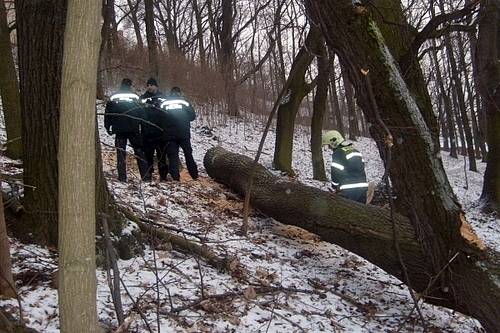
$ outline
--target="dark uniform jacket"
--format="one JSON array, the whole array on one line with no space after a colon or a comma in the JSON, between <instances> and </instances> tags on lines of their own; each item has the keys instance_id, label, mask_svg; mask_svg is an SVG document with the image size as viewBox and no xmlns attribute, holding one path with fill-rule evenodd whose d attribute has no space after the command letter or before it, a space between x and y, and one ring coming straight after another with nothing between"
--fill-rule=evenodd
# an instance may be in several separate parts
<instances>
[{"instance_id":1,"label":"dark uniform jacket","mask_svg":"<svg viewBox=\"0 0 500 333\"><path fill-rule=\"evenodd\" d=\"M144 103L145 103L159 107L161 103L163 95L161 91L160 93L159 89L156 93L154 93L147 91L143 94L140 97L141 102Z\"/></svg>"},{"instance_id":2,"label":"dark uniform jacket","mask_svg":"<svg viewBox=\"0 0 500 333\"><path fill-rule=\"evenodd\" d=\"M332 154L331 173L332 185L339 190L344 190L356 188L366 188L368 185L366 181L366 177L363 158L362 160L362 154L350 144L342 145L342 144L333 150Z\"/></svg>"},{"instance_id":3,"label":"dark uniform jacket","mask_svg":"<svg viewBox=\"0 0 500 333\"><path fill-rule=\"evenodd\" d=\"M147 104L144 108L144 119L147 121L142 123L142 133L144 137L148 140L155 140L162 139L164 131L162 130L162 126L166 121L165 117L166 117L165 113L160 107L163 97L162 99L163 94L159 91L155 93L151 93L147 91L142 95L140 96L141 102Z\"/></svg>"},{"instance_id":4,"label":"dark uniform jacket","mask_svg":"<svg viewBox=\"0 0 500 333\"><path fill-rule=\"evenodd\" d=\"M167 140L181 140L190 139L190 122L196 118L196 115L192 106L186 99L181 96L169 96L162 102L161 107L166 116L162 127L164 130L164 138Z\"/></svg>"},{"instance_id":5,"label":"dark uniform jacket","mask_svg":"<svg viewBox=\"0 0 500 333\"><path fill-rule=\"evenodd\" d=\"M143 116L143 109L139 103L139 97L135 94L131 92L125 92L121 91L112 95L106 105L104 123L106 130L110 131L114 134L127 133L139 133L140 129L139 125ZM117 114L116 116L112 114Z\"/></svg>"}]
</instances>

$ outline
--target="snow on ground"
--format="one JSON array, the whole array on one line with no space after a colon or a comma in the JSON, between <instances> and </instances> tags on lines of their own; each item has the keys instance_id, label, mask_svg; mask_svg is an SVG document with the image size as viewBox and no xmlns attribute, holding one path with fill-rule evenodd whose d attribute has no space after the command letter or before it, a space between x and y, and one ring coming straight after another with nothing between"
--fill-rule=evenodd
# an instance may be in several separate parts
<instances>
[{"instance_id":1,"label":"snow on ground","mask_svg":"<svg viewBox=\"0 0 500 333\"><path fill-rule=\"evenodd\" d=\"M118 262L125 289L121 293L126 315L134 314L131 332L171 332L392 332L398 330L409 332L422 332L422 326L415 315L408 291L402 283L358 256L300 229L283 225L256 212L251 213L252 228L247 239L237 235L241 222L241 200L222 186L210 180L204 171L202 160L207 149L216 145L251 156L256 152L263 127L253 119L246 121L234 121L218 114L202 112L193 126L193 149L202 174L200 180L192 181L184 173L182 183L140 183L137 176L131 177L128 184L116 182L113 139L101 129L105 167L111 189L120 203L142 216L161 224L183 230L185 237L206 245L220 256L238 259L228 272L220 272L200 258L170 249L164 244L156 245L155 250L148 244L143 256ZM57 292L51 285L51 277L56 268L57 257L46 249L12 240L12 257L25 317L29 325L42 332L58 332ZM480 192L484 165L480 164L480 173L467 172L468 188L464 188L465 180L462 161L443 156L443 160L453 186L471 223L490 246L498 247L499 222L480 214L475 202ZM422 310L430 327L442 332L482 332L477 321L447 309L424 304ZM294 165L299 181L326 189L330 184L313 181L310 167L309 134L307 128L297 127L295 140ZM116 328L117 323L107 282L106 271L100 268L97 272L98 282L98 312L100 322L109 329ZM384 171L373 140L362 138L356 145L364 153L369 180L379 181ZM261 160L264 166L271 167L274 133L270 131ZM17 313L17 301L1 301L0 305L13 314ZM0 158L1 167L15 164L4 158ZM129 160L129 168L137 174L133 161ZM325 149L325 164L329 162L329 154Z\"/></svg>"}]
</instances>

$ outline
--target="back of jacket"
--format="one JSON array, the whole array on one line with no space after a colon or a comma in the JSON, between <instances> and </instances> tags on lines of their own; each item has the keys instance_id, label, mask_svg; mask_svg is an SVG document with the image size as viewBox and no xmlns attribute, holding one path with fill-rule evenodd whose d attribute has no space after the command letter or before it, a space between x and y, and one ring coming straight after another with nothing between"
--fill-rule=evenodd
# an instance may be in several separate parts
<instances>
[{"instance_id":1,"label":"back of jacket","mask_svg":"<svg viewBox=\"0 0 500 333\"><path fill-rule=\"evenodd\" d=\"M142 123L142 133L145 139L151 140L164 139L164 125L168 122L166 112L159 108L153 105L149 105L144 107L145 122Z\"/></svg>"},{"instance_id":2,"label":"back of jacket","mask_svg":"<svg viewBox=\"0 0 500 333\"><path fill-rule=\"evenodd\" d=\"M366 176L364 164L361 153L357 150L356 150L352 144L341 145L332 151L331 177L333 185L340 186L347 184L354 184L366 182Z\"/></svg>"},{"instance_id":3,"label":"back of jacket","mask_svg":"<svg viewBox=\"0 0 500 333\"><path fill-rule=\"evenodd\" d=\"M139 133L141 120L144 116L144 109L139 103L139 98L136 94L128 92L119 92L112 95L106 105L105 114L105 127L109 132L110 128L113 134L125 133L128 132Z\"/></svg>"},{"instance_id":4,"label":"back of jacket","mask_svg":"<svg viewBox=\"0 0 500 333\"><path fill-rule=\"evenodd\" d=\"M162 126L164 130L164 138L167 140L184 140L190 138L190 122L196 118L196 115L192 106L186 99L180 96L169 96L162 102L161 107L165 113L166 117Z\"/></svg>"}]
</instances>

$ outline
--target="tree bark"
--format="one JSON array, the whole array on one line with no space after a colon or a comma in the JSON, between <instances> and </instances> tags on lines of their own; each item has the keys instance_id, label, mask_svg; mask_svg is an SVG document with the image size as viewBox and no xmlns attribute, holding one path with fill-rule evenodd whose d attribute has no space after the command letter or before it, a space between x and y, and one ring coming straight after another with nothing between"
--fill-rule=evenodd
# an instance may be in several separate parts
<instances>
[{"instance_id":1,"label":"tree bark","mask_svg":"<svg viewBox=\"0 0 500 333\"><path fill-rule=\"evenodd\" d=\"M483 111L485 115L486 131L486 139L489 149L488 153L486 170L484 176L483 188L481 198L484 203L487 210L493 210L500 214L500 91L499 87L500 77L500 3L491 0L482 2L480 11L482 16L479 26L478 50L476 56L478 72L479 91L482 97L483 105Z\"/></svg>"},{"instance_id":2,"label":"tree bark","mask_svg":"<svg viewBox=\"0 0 500 333\"><path fill-rule=\"evenodd\" d=\"M53 245L57 244L57 206L58 198L57 187L57 151L59 127L59 110L62 60L63 38L65 26L66 10L66 0L45 0L41 1L19 0L16 5L21 103L23 125L24 177L24 183L34 187L25 187L24 196L24 204L26 212L23 218L23 229L31 231L36 241Z\"/></svg>"},{"instance_id":3,"label":"tree bark","mask_svg":"<svg viewBox=\"0 0 500 333\"><path fill-rule=\"evenodd\" d=\"M7 134L6 155L12 159L22 159L22 124L20 104L19 85L16 73L12 51L9 27L8 27L6 7L4 0L0 4L0 95L2 102L2 108L4 116L6 133Z\"/></svg>"},{"instance_id":4,"label":"tree bark","mask_svg":"<svg viewBox=\"0 0 500 333\"><path fill-rule=\"evenodd\" d=\"M472 60L472 67L474 83L475 96L474 100L476 105L477 115L476 113L477 121L477 127L478 135L481 139L480 140L480 146L482 157L482 162L487 162L486 136L485 131L486 127L484 119L483 105L481 96L479 79L478 76L478 68L477 53L478 47L477 43L478 39L475 31L471 31L467 33L470 43L470 52Z\"/></svg>"},{"instance_id":5,"label":"tree bark","mask_svg":"<svg viewBox=\"0 0 500 333\"><path fill-rule=\"evenodd\" d=\"M343 81L347 108L348 114L348 123L349 127L348 132L349 139L355 141L360 134L359 129L358 121L356 113L356 108L354 98L354 90L345 70L341 69Z\"/></svg>"},{"instance_id":6,"label":"tree bark","mask_svg":"<svg viewBox=\"0 0 500 333\"><path fill-rule=\"evenodd\" d=\"M227 109L229 116L238 116L239 114L236 98L236 86L234 80L234 49L233 36L234 14L233 10L234 0L222 0L221 5L221 22L220 39L221 47L219 51L220 69L224 80L225 96Z\"/></svg>"},{"instance_id":7,"label":"tree bark","mask_svg":"<svg viewBox=\"0 0 500 333\"><path fill-rule=\"evenodd\" d=\"M458 158L456 142L455 132L454 128L455 124L453 120L453 115L450 97L444 86L444 80L439 63L437 55L437 51L434 49L431 53L432 58L438 87L443 103L444 112L445 116L442 118L446 119L446 124L443 126L446 126L448 135L450 139L450 157ZM437 47L434 40L432 42L433 47Z\"/></svg>"},{"instance_id":8,"label":"tree bark","mask_svg":"<svg viewBox=\"0 0 500 333\"><path fill-rule=\"evenodd\" d=\"M202 14L200 9L198 5L198 1L196 0L192 0L192 5L195 16L196 22L197 35L198 45L199 51L200 65L202 68L206 67L206 54L204 42L204 38L202 19Z\"/></svg>"},{"instance_id":9,"label":"tree bark","mask_svg":"<svg viewBox=\"0 0 500 333\"><path fill-rule=\"evenodd\" d=\"M0 182L0 202L0 295L4 298L12 298L16 297L15 285L12 273L11 266L10 247L5 220L4 212L3 197L3 193L1 190L1 180Z\"/></svg>"},{"instance_id":10,"label":"tree bark","mask_svg":"<svg viewBox=\"0 0 500 333\"><path fill-rule=\"evenodd\" d=\"M159 71L158 48L156 36L156 32L154 20L154 4L153 0L145 0L145 16L146 34L148 46L149 72L150 76L158 79Z\"/></svg>"},{"instance_id":11,"label":"tree bark","mask_svg":"<svg viewBox=\"0 0 500 333\"><path fill-rule=\"evenodd\" d=\"M127 0L127 2L130 12L131 17L130 19L133 25L135 34L136 36L138 49L142 51L144 49L144 45L140 26L139 21L137 15L140 0L137 0L135 4L132 3L132 0Z\"/></svg>"},{"instance_id":12,"label":"tree bark","mask_svg":"<svg viewBox=\"0 0 500 333\"><path fill-rule=\"evenodd\" d=\"M389 211L375 206L360 204L312 187L295 182L289 182L275 176L259 164L255 170L251 198L251 204L261 212L283 223L298 226L317 234L324 240L338 245L361 256L396 277L402 279L401 266L394 249L393 228ZM411 221L402 215L394 214L394 221L397 228L402 257L407 269L412 287L418 292L422 293L428 302L448 307L477 317L486 329L492 332L497 332L497 319L500 314L500 287L497 282L500 274L498 253L489 252L487 259L480 260L462 252L449 264L453 271L453 291L444 291L440 288L431 288L436 277L430 274L433 264L428 261L413 229ZM253 160L248 157L230 152L220 147L215 147L207 151L204 160L204 165L209 175L217 181L229 187L244 197ZM462 299L455 299L458 294Z\"/></svg>"},{"instance_id":13,"label":"tree bark","mask_svg":"<svg viewBox=\"0 0 500 333\"><path fill-rule=\"evenodd\" d=\"M69 0L64 43L64 55L61 92L61 108L59 146L59 279L58 294L61 332L98 332L96 302L95 249L96 185L91 180L96 178L96 160L95 141L86 139L82 142L81 138L94 138L96 125L95 118L95 97L100 41L100 18L101 0L83 1Z\"/></svg>"},{"instance_id":14,"label":"tree bark","mask_svg":"<svg viewBox=\"0 0 500 333\"><path fill-rule=\"evenodd\" d=\"M332 124L335 124L334 128L338 131L343 135L345 135L345 132L342 111L340 107L336 81L336 77L337 77L335 69L335 54L333 50L329 50L331 66L330 71L331 78L330 79L330 94L332 109Z\"/></svg>"},{"instance_id":15,"label":"tree bark","mask_svg":"<svg viewBox=\"0 0 500 333\"><path fill-rule=\"evenodd\" d=\"M294 58L288 79L286 85L289 87L284 99L281 103L278 110L274 158L273 159L273 166L277 169L285 172L290 175L295 175L292 166L292 160L293 140L296 116L302 101L309 91L305 79L305 74L314 57L310 49L317 49L318 45L321 41L320 33L316 28L311 28L302 47Z\"/></svg>"},{"instance_id":16,"label":"tree bark","mask_svg":"<svg viewBox=\"0 0 500 333\"><path fill-rule=\"evenodd\" d=\"M313 113L311 121L311 147L312 157L313 179L324 181L327 181L324 164L322 144L322 137L323 121L325 117L330 73L329 72L329 65L328 56L324 44L324 40L322 40L322 45L317 56L318 75L317 79L316 92L313 103Z\"/></svg>"}]
</instances>

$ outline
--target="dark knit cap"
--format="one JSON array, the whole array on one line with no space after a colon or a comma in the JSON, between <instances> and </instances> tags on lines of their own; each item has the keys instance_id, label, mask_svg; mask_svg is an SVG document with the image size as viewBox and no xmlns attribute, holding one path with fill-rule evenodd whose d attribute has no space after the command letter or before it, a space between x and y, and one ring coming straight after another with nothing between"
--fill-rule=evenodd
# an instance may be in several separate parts
<instances>
[{"instance_id":1,"label":"dark knit cap","mask_svg":"<svg viewBox=\"0 0 500 333\"><path fill-rule=\"evenodd\" d=\"M158 85L157 81L153 78L149 78L147 81L147 85L151 85L158 86Z\"/></svg>"},{"instance_id":2,"label":"dark knit cap","mask_svg":"<svg viewBox=\"0 0 500 333\"><path fill-rule=\"evenodd\" d=\"M132 85L132 81L128 78L124 78L121 83L121 87L126 87L130 88Z\"/></svg>"},{"instance_id":3,"label":"dark knit cap","mask_svg":"<svg viewBox=\"0 0 500 333\"><path fill-rule=\"evenodd\" d=\"M171 89L170 93L173 95L180 95L181 93L181 89L179 87L175 86L172 88Z\"/></svg>"}]
</instances>

